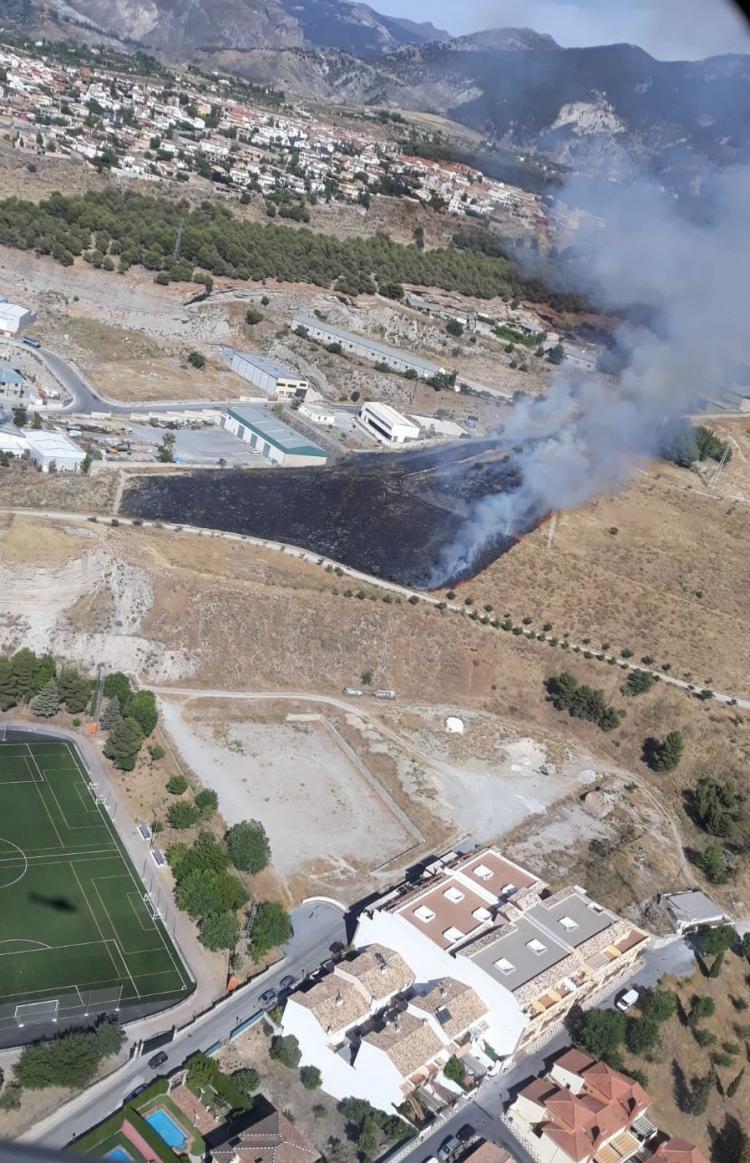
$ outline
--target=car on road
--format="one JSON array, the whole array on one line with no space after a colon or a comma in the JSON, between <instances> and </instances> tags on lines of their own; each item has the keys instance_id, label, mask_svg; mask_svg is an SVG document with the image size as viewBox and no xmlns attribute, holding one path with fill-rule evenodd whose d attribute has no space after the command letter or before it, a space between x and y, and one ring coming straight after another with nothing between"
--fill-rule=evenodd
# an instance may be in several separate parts
<instances>
[{"instance_id":1,"label":"car on road","mask_svg":"<svg viewBox=\"0 0 750 1163\"><path fill-rule=\"evenodd\" d=\"M261 993L259 1001L265 1006L270 1006L276 1002L278 996L277 989L271 988Z\"/></svg>"},{"instance_id":2,"label":"car on road","mask_svg":"<svg viewBox=\"0 0 750 1163\"><path fill-rule=\"evenodd\" d=\"M287 975L281 979L279 988L283 991L286 990L291 990L296 984L296 978L292 975Z\"/></svg>"},{"instance_id":3,"label":"car on road","mask_svg":"<svg viewBox=\"0 0 750 1163\"><path fill-rule=\"evenodd\" d=\"M476 1136L476 1130L472 1125L467 1123L462 1126L457 1132L457 1137L463 1144L467 1143Z\"/></svg>"},{"instance_id":4,"label":"car on road","mask_svg":"<svg viewBox=\"0 0 750 1163\"><path fill-rule=\"evenodd\" d=\"M154 1070L158 1069L168 1061L168 1055L163 1051L159 1051L148 1060L148 1066Z\"/></svg>"},{"instance_id":5,"label":"car on road","mask_svg":"<svg viewBox=\"0 0 750 1163\"><path fill-rule=\"evenodd\" d=\"M23 337L22 342L29 346L37 349L41 347L41 342L35 338L29 335Z\"/></svg>"},{"instance_id":6,"label":"car on road","mask_svg":"<svg viewBox=\"0 0 750 1163\"><path fill-rule=\"evenodd\" d=\"M451 1135L444 1140L438 1151L438 1160L442 1163L447 1163L452 1157L461 1147L461 1142L455 1135Z\"/></svg>"},{"instance_id":7,"label":"car on road","mask_svg":"<svg viewBox=\"0 0 750 1163\"><path fill-rule=\"evenodd\" d=\"M630 1010L639 1000L639 991L632 987L619 992L615 999L614 1006L623 1012Z\"/></svg>"}]
</instances>

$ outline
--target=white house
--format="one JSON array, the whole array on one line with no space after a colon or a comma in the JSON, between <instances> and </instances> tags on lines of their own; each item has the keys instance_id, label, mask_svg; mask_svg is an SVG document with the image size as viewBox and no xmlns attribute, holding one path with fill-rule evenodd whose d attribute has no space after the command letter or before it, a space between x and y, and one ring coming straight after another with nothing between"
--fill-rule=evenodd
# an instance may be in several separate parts
<instances>
[{"instance_id":1,"label":"white house","mask_svg":"<svg viewBox=\"0 0 750 1163\"><path fill-rule=\"evenodd\" d=\"M419 439L420 429L417 424L387 404L372 402L366 402L361 408L358 415L359 421L366 431L383 443L390 446L401 446L405 441Z\"/></svg>"},{"instance_id":2,"label":"white house","mask_svg":"<svg viewBox=\"0 0 750 1163\"><path fill-rule=\"evenodd\" d=\"M313 423L328 427L336 427L336 418L335 411L326 404L306 400L299 405L299 413L312 421Z\"/></svg>"}]
</instances>

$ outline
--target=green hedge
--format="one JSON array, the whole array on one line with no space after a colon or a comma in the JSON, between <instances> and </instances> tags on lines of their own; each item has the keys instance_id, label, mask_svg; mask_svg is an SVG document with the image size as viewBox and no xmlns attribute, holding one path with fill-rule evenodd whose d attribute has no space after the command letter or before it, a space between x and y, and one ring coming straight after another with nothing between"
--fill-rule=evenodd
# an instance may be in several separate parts
<instances>
[{"instance_id":1,"label":"green hedge","mask_svg":"<svg viewBox=\"0 0 750 1163\"><path fill-rule=\"evenodd\" d=\"M155 1133L138 1112L137 1106L153 1097L166 1094L169 1088L168 1080L159 1079L137 1095L111 1116L72 1144L72 1151L82 1154L92 1153L94 1147L119 1131L125 1118L131 1121L147 1142L152 1146L164 1163L174 1163L175 1156L163 1141ZM145 1131L140 1127L139 1123L143 1124Z\"/></svg>"},{"instance_id":2,"label":"green hedge","mask_svg":"<svg viewBox=\"0 0 750 1163\"><path fill-rule=\"evenodd\" d=\"M190 1078L191 1066L198 1067L206 1080L221 1097L225 1099L230 1109L242 1111L250 1110L253 1105L253 1099L244 1093L224 1074L213 1060L201 1051L190 1057L185 1064L188 1072L188 1084L192 1090L193 1086Z\"/></svg>"}]
</instances>

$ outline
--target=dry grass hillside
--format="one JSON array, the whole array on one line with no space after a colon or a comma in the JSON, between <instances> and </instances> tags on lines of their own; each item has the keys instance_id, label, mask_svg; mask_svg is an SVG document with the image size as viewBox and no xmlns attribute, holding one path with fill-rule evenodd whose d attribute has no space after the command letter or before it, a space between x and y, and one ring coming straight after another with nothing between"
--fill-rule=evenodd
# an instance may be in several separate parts
<instances>
[{"instance_id":1,"label":"dry grass hillside","mask_svg":"<svg viewBox=\"0 0 750 1163\"><path fill-rule=\"evenodd\" d=\"M716 492L709 494L700 478L688 471L661 464L637 476L634 485L618 496L603 498L560 518L550 547L550 524L544 524L478 577L457 588L458 597L472 596L477 608L488 602L500 616L508 612L519 624L524 616L532 617L531 628L539 631L549 621L555 635L599 649L607 641L614 652L630 648L636 660L649 655L657 666L670 663L673 676L740 696L750 694L750 657L744 628L746 595L750 590L750 470L740 454L750 455L750 419L722 426L736 439L740 451L727 468Z\"/></svg>"}]
</instances>

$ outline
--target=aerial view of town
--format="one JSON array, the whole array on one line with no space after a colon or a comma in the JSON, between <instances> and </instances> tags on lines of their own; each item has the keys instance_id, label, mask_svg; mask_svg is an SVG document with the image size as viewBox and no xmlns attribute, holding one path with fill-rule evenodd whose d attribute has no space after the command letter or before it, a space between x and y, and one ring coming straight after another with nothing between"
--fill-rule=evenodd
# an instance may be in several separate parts
<instances>
[{"instance_id":1,"label":"aerial view of town","mask_svg":"<svg viewBox=\"0 0 750 1163\"><path fill-rule=\"evenodd\" d=\"M750 1163L750 335L745 308L750 237L750 21L731 1L433 0L6 0L0 7L0 1139L21 1161L79 1156L124 1163Z\"/></svg>"}]
</instances>

